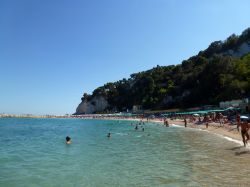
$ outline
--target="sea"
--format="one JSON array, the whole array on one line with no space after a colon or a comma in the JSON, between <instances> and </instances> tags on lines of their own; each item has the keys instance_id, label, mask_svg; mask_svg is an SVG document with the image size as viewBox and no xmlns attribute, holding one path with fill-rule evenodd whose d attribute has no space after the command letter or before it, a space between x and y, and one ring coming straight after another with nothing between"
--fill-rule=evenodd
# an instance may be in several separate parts
<instances>
[{"instance_id":1,"label":"sea","mask_svg":"<svg viewBox=\"0 0 250 187\"><path fill-rule=\"evenodd\" d=\"M0 187L32 187L37 186L48 187L134 187L203 186L236 186L241 187L250 185L250 150L243 147L242 143L205 131L176 126L166 127L161 124L144 122L140 124L135 121L113 120L61 119L0 118ZM65 136L70 136L73 142L69 145L65 143ZM111 137L106 137L110 131ZM136 123L139 128L135 130Z\"/></svg>"}]
</instances>

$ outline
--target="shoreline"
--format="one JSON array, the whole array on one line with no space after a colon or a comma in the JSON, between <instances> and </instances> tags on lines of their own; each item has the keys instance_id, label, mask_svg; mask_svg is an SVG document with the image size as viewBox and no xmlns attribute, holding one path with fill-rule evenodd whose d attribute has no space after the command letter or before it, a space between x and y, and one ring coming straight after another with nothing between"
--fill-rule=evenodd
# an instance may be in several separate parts
<instances>
[{"instance_id":1,"label":"shoreline","mask_svg":"<svg viewBox=\"0 0 250 187\"><path fill-rule=\"evenodd\" d=\"M223 124L221 125L218 123L212 122L214 123L209 123L208 128L206 128L206 126L204 123L198 124L192 122L188 122L186 128L200 130L210 133L214 134L228 140L229 141L234 142L243 146L244 145L242 141L241 133L239 132L238 131L236 125ZM106 119L105 118L101 120L121 120L134 121L138 122L138 121L155 123L159 124L163 126L164 126L164 122L163 119L151 119L149 120L137 118L136 119L132 118L121 119L119 118L112 118ZM184 124L184 120L178 119L172 120L168 119L170 127L171 126L179 126L185 128ZM250 148L250 141L246 146L246 148Z\"/></svg>"},{"instance_id":2,"label":"shoreline","mask_svg":"<svg viewBox=\"0 0 250 187\"><path fill-rule=\"evenodd\" d=\"M186 128L199 130L206 131L206 132L214 134L228 140L229 141L234 142L243 146L243 144L241 134L237 129L236 125L223 124L221 125L218 123L214 123L216 122L209 123L208 127L207 129L205 123L197 124L192 122L188 122ZM113 117L110 117L106 118L81 118L83 119L112 120L118 120L124 121L122 120L128 121L143 122L148 123L146 122L152 123L156 123L161 125L164 126L164 120L162 119L150 119L148 120L144 118L125 118ZM184 128L185 128L184 124L184 120L178 119L173 120L167 119L169 123L170 126L175 126L173 125L180 126ZM246 148L250 148L250 141L246 146Z\"/></svg>"},{"instance_id":3,"label":"shoreline","mask_svg":"<svg viewBox=\"0 0 250 187\"><path fill-rule=\"evenodd\" d=\"M224 124L220 126L220 124L218 123L213 123L209 123L209 124L207 129L205 124L203 124L187 123L187 128L195 129L205 131L216 135L228 140L229 141L237 143L243 146L243 144L241 134L242 133L238 132L236 125L232 125ZM171 125L175 125L182 126L184 129L184 121L182 120L169 120L169 122ZM250 144L246 145L246 148L250 148Z\"/></svg>"}]
</instances>

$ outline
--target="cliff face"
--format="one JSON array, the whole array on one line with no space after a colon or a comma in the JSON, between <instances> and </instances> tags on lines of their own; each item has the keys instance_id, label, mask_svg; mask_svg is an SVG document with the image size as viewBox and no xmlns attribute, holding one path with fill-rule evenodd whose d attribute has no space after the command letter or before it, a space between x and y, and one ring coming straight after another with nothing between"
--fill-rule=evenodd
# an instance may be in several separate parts
<instances>
[{"instance_id":1,"label":"cliff face","mask_svg":"<svg viewBox=\"0 0 250 187\"><path fill-rule=\"evenodd\" d=\"M100 96L95 96L97 97L94 97L90 100L88 101L87 99L83 99L83 100L78 106L76 110L76 113L74 113L78 115L81 114L90 114L103 111L108 107L108 103L104 97Z\"/></svg>"}]
</instances>

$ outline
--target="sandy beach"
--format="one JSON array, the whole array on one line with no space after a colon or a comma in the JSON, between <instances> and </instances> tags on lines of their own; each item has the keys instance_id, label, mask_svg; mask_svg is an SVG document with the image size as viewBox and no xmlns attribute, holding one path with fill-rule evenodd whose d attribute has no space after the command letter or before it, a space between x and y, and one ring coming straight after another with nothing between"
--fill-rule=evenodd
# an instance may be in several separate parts
<instances>
[{"instance_id":1,"label":"sandy beach","mask_svg":"<svg viewBox=\"0 0 250 187\"><path fill-rule=\"evenodd\" d=\"M240 132L238 132L236 125L223 124L221 125L218 123L214 123L216 122L209 123L208 127L207 129L205 123L198 124L190 122L187 123L187 128L192 128L199 129L211 132L211 133L226 137L236 140L238 142L240 141L242 144L243 146L242 138ZM170 125L177 125L185 127L184 126L184 120L180 119L170 120L169 118L168 121ZM159 120L151 120L149 121L163 124L163 121Z\"/></svg>"}]
</instances>

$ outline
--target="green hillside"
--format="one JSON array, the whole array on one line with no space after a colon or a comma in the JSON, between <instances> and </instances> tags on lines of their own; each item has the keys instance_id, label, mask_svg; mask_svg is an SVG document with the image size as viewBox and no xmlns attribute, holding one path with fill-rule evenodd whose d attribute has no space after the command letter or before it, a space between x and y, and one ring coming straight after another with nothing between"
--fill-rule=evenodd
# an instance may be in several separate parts
<instances>
[{"instance_id":1,"label":"green hillside","mask_svg":"<svg viewBox=\"0 0 250 187\"><path fill-rule=\"evenodd\" d=\"M83 100L91 101L94 96L102 96L107 100L109 105L107 110L113 110L122 111L126 109L131 109L135 105L141 105L145 109L166 109L180 107L184 108L212 104L217 104L221 101L237 99L244 97L249 97L250 93L250 28L247 28L240 36L232 35L224 41L218 41L211 43L207 49L198 53L198 55L192 57L178 65L162 66L158 66L146 71L131 74L130 78L120 80L116 82L106 84L94 90L92 95L84 94Z\"/></svg>"}]
</instances>

